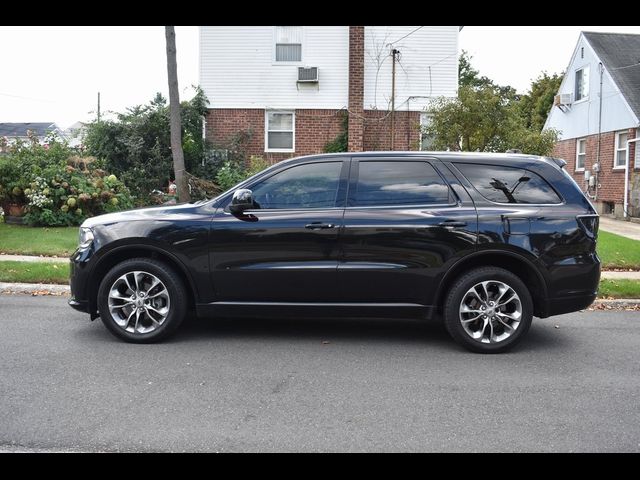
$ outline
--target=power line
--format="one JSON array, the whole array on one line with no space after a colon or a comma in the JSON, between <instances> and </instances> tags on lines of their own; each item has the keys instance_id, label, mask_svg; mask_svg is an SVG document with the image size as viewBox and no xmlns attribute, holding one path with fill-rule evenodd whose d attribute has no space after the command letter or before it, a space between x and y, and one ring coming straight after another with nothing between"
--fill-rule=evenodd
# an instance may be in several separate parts
<instances>
[{"instance_id":1,"label":"power line","mask_svg":"<svg viewBox=\"0 0 640 480\"><path fill-rule=\"evenodd\" d=\"M56 101L55 100L45 99L30 97L23 96L5 93L0 92L0 96L4 96L8 97L24 99L38 101L51 103L55 103Z\"/></svg>"},{"instance_id":2,"label":"power line","mask_svg":"<svg viewBox=\"0 0 640 480\"><path fill-rule=\"evenodd\" d=\"M392 45L404 39L421 29L425 27L423 26L421 26L417 28L404 36L395 41L390 43L390 45Z\"/></svg>"}]
</instances>

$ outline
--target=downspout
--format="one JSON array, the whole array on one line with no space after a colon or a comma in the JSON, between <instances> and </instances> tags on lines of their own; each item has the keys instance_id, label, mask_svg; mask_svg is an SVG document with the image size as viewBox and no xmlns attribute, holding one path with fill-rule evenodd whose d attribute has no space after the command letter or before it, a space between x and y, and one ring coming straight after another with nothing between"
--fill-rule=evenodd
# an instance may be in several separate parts
<instances>
[{"instance_id":1,"label":"downspout","mask_svg":"<svg viewBox=\"0 0 640 480\"><path fill-rule=\"evenodd\" d=\"M640 137L638 137L633 139L627 140L627 147L625 167L625 176L624 191L623 214L624 218L628 218L628 208L629 186L630 147L629 149L631 143L636 143L636 151L638 147L637 141L640 140Z\"/></svg>"},{"instance_id":2,"label":"downspout","mask_svg":"<svg viewBox=\"0 0 640 480\"><path fill-rule=\"evenodd\" d=\"M599 94L599 108L598 131L598 139L597 146L596 163L600 166L601 136L602 122L602 106L603 94L602 96L603 88L603 78L604 68L602 62L599 62L600 83ZM596 177L595 186L595 191L593 199L595 201L597 200L598 192L598 180L599 172L600 168L599 167L595 173Z\"/></svg>"}]
</instances>

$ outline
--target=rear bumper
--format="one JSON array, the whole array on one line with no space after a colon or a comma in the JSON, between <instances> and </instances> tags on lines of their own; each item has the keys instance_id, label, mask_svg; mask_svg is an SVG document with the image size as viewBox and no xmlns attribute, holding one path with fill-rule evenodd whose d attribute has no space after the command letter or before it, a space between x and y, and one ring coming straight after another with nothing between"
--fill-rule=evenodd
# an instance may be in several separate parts
<instances>
[{"instance_id":1,"label":"rear bumper","mask_svg":"<svg viewBox=\"0 0 640 480\"><path fill-rule=\"evenodd\" d=\"M583 310L592 304L595 300L597 295L595 293L587 295L580 295L554 298L548 299L546 316L551 316Z\"/></svg>"}]
</instances>

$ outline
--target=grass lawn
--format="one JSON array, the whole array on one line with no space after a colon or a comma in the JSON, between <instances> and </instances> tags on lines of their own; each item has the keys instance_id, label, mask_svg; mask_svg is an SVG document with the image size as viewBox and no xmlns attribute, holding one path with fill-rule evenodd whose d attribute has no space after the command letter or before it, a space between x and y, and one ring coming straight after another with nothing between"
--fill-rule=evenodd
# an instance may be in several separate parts
<instances>
[{"instance_id":1,"label":"grass lawn","mask_svg":"<svg viewBox=\"0 0 640 480\"><path fill-rule=\"evenodd\" d=\"M49 227L37 228L18 225L8 225L4 223L0 223L0 253L11 254L52 256L70 256L76 248L78 239L78 227Z\"/></svg>"},{"instance_id":2,"label":"grass lawn","mask_svg":"<svg viewBox=\"0 0 640 480\"><path fill-rule=\"evenodd\" d=\"M0 282L40 283L68 284L69 276L69 264L65 263L35 262L0 261Z\"/></svg>"},{"instance_id":3,"label":"grass lawn","mask_svg":"<svg viewBox=\"0 0 640 480\"><path fill-rule=\"evenodd\" d=\"M602 263L603 268L625 268L640 269L640 241L630 239L615 234L600 230L598 234L597 251Z\"/></svg>"},{"instance_id":4,"label":"grass lawn","mask_svg":"<svg viewBox=\"0 0 640 480\"><path fill-rule=\"evenodd\" d=\"M636 280L623 279L617 280L603 279L600 283L598 295L599 298L631 298L636 299L640 298L640 281Z\"/></svg>"}]
</instances>

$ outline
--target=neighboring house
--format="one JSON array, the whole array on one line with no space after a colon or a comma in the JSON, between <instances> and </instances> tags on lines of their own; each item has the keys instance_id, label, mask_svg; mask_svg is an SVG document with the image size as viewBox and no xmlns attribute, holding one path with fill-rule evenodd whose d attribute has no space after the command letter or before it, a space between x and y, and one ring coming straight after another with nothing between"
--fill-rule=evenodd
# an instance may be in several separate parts
<instances>
[{"instance_id":1,"label":"neighboring house","mask_svg":"<svg viewBox=\"0 0 640 480\"><path fill-rule=\"evenodd\" d=\"M0 123L0 138L5 137L9 143L13 143L18 140L27 141L29 140L30 135L34 135L38 138L40 143L44 143L46 136L50 133L54 133L62 138L66 138L63 131L53 122L41 122L37 123Z\"/></svg>"},{"instance_id":2,"label":"neighboring house","mask_svg":"<svg viewBox=\"0 0 640 480\"><path fill-rule=\"evenodd\" d=\"M78 121L73 124L64 130L64 135L68 141L70 147L82 147L83 138L86 133L86 124Z\"/></svg>"},{"instance_id":3,"label":"neighboring house","mask_svg":"<svg viewBox=\"0 0 640 480\"><path fill-rule=\"evenodd\" d=\"M441 96L453 97L457 96L458 72L458 26L200 26L200 84L211 104L206 120L205 135L216 147L225 148L236 138L247 137L245 149L248 154L262 155L269 160L275 161L297 155L319 153L343 131L343 115L348 111L348 146L350 151L427 149L428 145L421 145L420 123L428 120L422 113L430 98Z\"/></svg>"},{"instance_id":4,"label":"neighboring house","mask_svg":"<svg viewBox=\"0 0 640 480\"><path fill-rule=\"evenodd\" d=\"M554 155L565 159L568 163L567 168L581 187L589 193L599 212L605 214L613 214L617 217L640 216L640 152L634 140L639 137L640 117L640 35L608 33L581 32L578 41L552 109L544 127L560 130L560 140L555 146ZM630 195L625 198L625 185ZM586 178L590 175L594 176L590 183ZM629 170L625 169L629 160Z\"/></svg>"}]
</instances>

